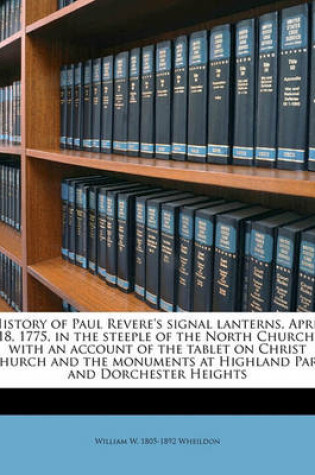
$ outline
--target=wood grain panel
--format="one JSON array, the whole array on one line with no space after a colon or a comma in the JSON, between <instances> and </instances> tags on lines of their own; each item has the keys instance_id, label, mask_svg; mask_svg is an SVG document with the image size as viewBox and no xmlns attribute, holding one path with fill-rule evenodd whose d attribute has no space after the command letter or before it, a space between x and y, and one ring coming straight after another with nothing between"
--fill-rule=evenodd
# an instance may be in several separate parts
<instances>
[{"instance_id":1,"label":"wood grain panel","mask_svg":"<svg viewBox=\"0 0 315 475\"><path fill-rule=\"evenodd\" d=\"M1 222L0 225L0 252L8 256L12 260L21 266L23 265L22 258L22 239L21 234L9 226Z\"/></svg>"},{"instance_id":2,"label":"wood grain panel","mask_svg":"<svg viewBox=\"0 0 315 475\"><path fill-rule=\"evenodd\" d=\"M14 311L1 297L0 299L0 313L9 312L14 312Z\"/></svg>"}]
</instances>

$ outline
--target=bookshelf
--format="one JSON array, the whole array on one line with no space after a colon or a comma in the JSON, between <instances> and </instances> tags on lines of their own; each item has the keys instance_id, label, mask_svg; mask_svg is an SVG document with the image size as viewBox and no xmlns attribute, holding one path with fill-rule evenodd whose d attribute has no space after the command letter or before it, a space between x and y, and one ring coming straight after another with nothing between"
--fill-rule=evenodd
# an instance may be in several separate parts
<instances>
[{"instance_id":1,"label":"bookshelf","mask_svg":"<svg viewBox=\"0 0 315 475\"><path fill-rule=\"evenodd\" d=\"M20 75L22 83L22 144L18 147L9 147L0 143L0 154L20 155L22 176L22 233L18 234L3 224L0 225L0 249L23 268L24 311L60 311L63 298L80 311L152 311L149 307L134 296L112 288L87 272L63 261L60 256L61 238L61 215L60 180L64 177L90 173L100 170L118 174L128 179L167 185L196 192L260 203L276 208L280 207L302 211L315 211L315 173L274 170L133 158L121 156L59 150L59 69L61 64L115 52L138 45L143 45L205 28L209 29L215 24L235 21L292 5L299 4L302 0L287 0L275 2L264 0L218 0L194 2L190 0L119 1L101 0L80 0L57 12L57 0L22 0L22 30L0 43L0 82ZM5 311L7 305L0 300L0 310Z\"/></svg>"}]
</instances>

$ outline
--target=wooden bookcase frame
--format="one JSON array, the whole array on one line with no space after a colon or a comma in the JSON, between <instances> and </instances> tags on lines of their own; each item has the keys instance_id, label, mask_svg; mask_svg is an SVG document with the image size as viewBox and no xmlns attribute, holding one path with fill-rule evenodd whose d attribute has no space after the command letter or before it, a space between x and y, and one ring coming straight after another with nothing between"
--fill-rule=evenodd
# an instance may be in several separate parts
<instances>
[{"instance_id":1,"label":"wooden bookcase frame","mask_svg":"<svg viewBox=\"0 0 315 475\"><path fill-rule=\"evenodd\" d=\"M194 2L190 0L134 0L80 0L57 12L57 0L22 0L22 12L21 31L0 43L0 81L11 74L20 73L22 85L22 142L20 147L0 146L0 154L20 155L22 178L22 231L20 235L3 224L0 225L0 249L23 268L23 311L60 311L63 298L81 311L152 311L149 307L134 296L109 287L95 276L62 260L60 256L61 238L61 215L60 180L64 177L89 173L95 169L123 175L127 178L168 185L201 193L258 202L273 207L315 212L315 173L228 166L220 166L90 153L59 150L59 69L61 64L106 54L176 36L220 23L231 22L303 2L299 0L272 1L264 0L218 0ZM4 302L0 300L0 311L9 310Z\"/></svg>"}]
</instances>

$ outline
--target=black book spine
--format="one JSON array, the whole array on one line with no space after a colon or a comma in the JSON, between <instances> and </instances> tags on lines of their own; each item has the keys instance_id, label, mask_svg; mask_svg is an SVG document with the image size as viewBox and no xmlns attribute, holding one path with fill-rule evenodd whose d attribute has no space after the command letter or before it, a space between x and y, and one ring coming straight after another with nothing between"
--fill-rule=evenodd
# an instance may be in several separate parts
<instances>
[{"instance_id":1,"label":"black book spine","mask_svg":"<svg viewBox=\"0 0 315 475\"><path fill-rule=\"evenodd\" d=\"M146 259L145 263L146 269L146 273L145 298L149 305L156 309L159 308L159 295L160 273L160 209L159 205L148 203L146 214Z\"/></svg>"},{"instance_id":2,"label":"black book spine","mask_svg":"<svg viewBox=\"0 0 315 475\"><path fill-rule=\"evenodd\" d=\"M140 151L140 74L141 66L140 64L141 52L140 48L136 48L131 51L130 56L129 92L128 119L128 146L127 153L131 156L138 156Z\"/></svg>"},{"instance_id":3,"label":"black book spine","mask_svg":"<svg viewBox=\"0 0 315 475\"><path fill-rule=\"evenodd\" d=\"M146 249L146 201L140 198L136 199L136 210L135 219L136 223L135 258L135 290L136 296L143 300L145 299L145 271Z\"/></svg>"},{"instance_id":4,"label":"black book spine","mask_svg":"<svg viewBox=\"0 0 315 475\"><path fill-rule=\"evenodd\" d=\"M22 82L18 81L17 86L17 143L20 144L21 144L21 83Z\"/></svg>"},{"instance_id":5,"label":"black book spine","mask_svg":"<svg viewBox=\"0 0 315 475\"><path fill-rule=\"evenodd\" d=\"M208 122L208 163L227 164L231 162L231 151L233 127L232 105L233 97L233 89L232 74L233 70L232 57L232 38L231 25L223 25L212 29L210 36L209 61L209 99Z\"/></svg>"},{"instance_id":6,"label":"black book spine","mask_svg":"<svg viewBox=\"0 0 315 475\"><path fill-rule=\"evenodd\" d=\"M117 243L118 233L117 198L117 193L108 191L107 195L106 210L106 280L109 285L113 286L117 286L118 262L118 247Z\"/></svg>"},{"instance_id":7,"label":"black book spine","mask_svg":"<svg viewBox=\"0 0 315 475\"><path fill-rule=\"evenodd\" d=\"M75 186L72 182L68 186L68 258L71 263L75 263L75 254L76 232L76 225L75 194Z\"/></svg>"},{"instance_id":8,"label":"black book spine","mask_svg":"<svg viewBox=\"0 0 315 475\"><path fill-rule=\"evenodd\" d=\"M75 264L81 267L86 268L86 257L84 251L84 206L86 209L86 202L84 198L84 190L82 185L78 185L76 188L75 209Z\"/></svg>"},{"instance_id":9,"label":"black book spine","mask_svg":"<svg viewBox=\"0 0 315 475\"><path fill-rule=\"evenodd\" d=\"M248 299L249 291L250 275L251 253L251 244L252 222L248 220L245 225L245 244L243 262L243 267L244 271L243 271L242 294L242 301L241 308L242 312L248 312Z\"/></svg>"},{"instance_id":10,"label":"black book spine","mask_svg":"<svg viewBox=\"0 0 315 475\"><path fill-rule=\"evenodd\" d=\"M74 130L74 64L68 66L67 79L67 149L73 149Z\"/></svg>"},{"instance_id":11,"label":"black book spine","mask_svg":"<svg viewBox=\"0 0 315 475\"><path fill-rule=\"evenodd\" d=\"M160 296L159 303L161 309L167 312L174 312L176 308L177 294L177 285L178 253L178 235L176 213L177 215L177 210L165 209L162 206L161 225L161 248L160 271Z\"/></svg>"},{"instance_id":12,"label":"black book spine","mask_svg":"<svg viewBox=\"0 0 315 475\"><path fill-rule=\"evenodd\" d=\"M74 100L74 150L82 150L82 137L83 115L83 65L81 62L75 65L75 77Z\"/></svg>"},{"instance_id":13,"label":"black book spine","mask_svg":"<svg viewBox=\"0 0 315 475\"><path fill-rule=\"evenodd\" d=\"M207 158L207 130L208 96L208 31L200 31L202 32L193 33L190 38L189 51L189 84L188 107L188 160L201 162L205 162Z\"/></svg>"},{"instance_id":14,"label":"black book spine","mask_svg":"<svg viewBox=\"0 0 315 475\"><path fill-rule=\"evenodd\" d=\"M309 58L308 35L309 10L307 4L289 8L282 11L281 20L281 47L279 71L279 94L278 117L278 149L277 164L278 168L285 169L303 170L306 165L308 135L309 91Z\"/></svg>"},{"instance_id":15,"label":"black book spine","mask_svg":"<svg viewBox=\"0 0 315 475\"><path fill-rule=\"evenodd\" d=\"M69 192L68 183L64 180L61 185L61 189L62 211L62 250L61 248L62 257L67 260L68 259L69 245L68 247L69 214L68 215L69 209Z\"/></svg>"},{"instance_id":16,"label":"black book spine","mask_svg":"<svg viewBox=\"0 0 315 475\"><path fill-rule=\"evenodd\" d=\"M91 188L89 191L88 204L88 212L87 217L88 221L87 225L88 241L88 268L91 273L96 273L97 265L97 197L98 193L95 189Z\"/></svg>"},{"instance_id":17,"label":"black book spine","mask_svg":"<svg viewBox=\"0 0 315 475\"><path fill-rule=\"evenodd\" d=\"M101 152L106 153L112 153L113 125L113 55L103 58L102 71L102 101L101 124Z\"/></svg>"},{"instance_id":18,"label":"black book spine","mask_svg":"<svg viewBox=\"0 0 315 475\"><path fill-rule=\"evenodd\" d=\"M194 312L208 312L212 311L213 291L213 274L214 252L214 226L211 218L206 218L198 215L198 211L197 210L195 221L195 240L194 259L195 263L194 272Z\"/></svg>"},{"instance_id":19,"label":"black book spine","mask_svg":"<svg viewBox=\"0 0 315 475\"><path fill-rule=\"evenodd\" d=\"M91 151L92 145L92 60L89 60L84 63L84 78L83 115L83 149L87 151Z\"/></svg>"},{"instance_id":20,"label":"black book spine","mask_svg":"<svg viewBox=\"0 0 315 475\"><path fill-rule=\"evenodd\" d=\"M156 112L155 127L155 157L163 159L169 159L171 156L171 120L172 94L172 78L171 74L172 62L172 45L171 41L167 41L158 43L156 50L156 101L155 108Z\"/></svg>"},{"instance_id":21,"label":"black book spine","mask_svg":"<svg viewBox=\"0 0 315 475\"><path fill-rule=\"evenodd\" d=\"M315 125L315 1L312 4L312 17L311 42L311 57L310 90L310 113L309 136L309 145L308 166L309 171L315 171L315 139L314 135Z\"/></svg>"},{"instance_id":22,"label":"black book spine","mask_svg":"<svg viewBox=\"0 0 315 475\"><path fill-rule=\"evenodd\" d=\"M67 148L67 66L62 66L60 72L60 121L61 125L60 134L60 147L64 149Z\"/></svg>"},{"instance_id":23,"label":"black book spine","mask_svg":"<svg viewBox=\"0 0 315 475\"><path fill-rule=\"evenodd\" d=\"M182 209L180 213L179 236L179 258L178 281L177 301L176 312L188 312L192 311L193 305L193 282L194 260L194 216Z\"/></svg>"},{"instance_id":24,"label":"black book spine","mask_svg":"<svg viewBox=\"0 0 315 475\"><path fill-rule=\"evenodd\" d=\"M155 59L154 54L155 48L153 45L142 48L141 83L141 110L140 133L140 156L148 158L153 158L155 151L155 145L154 147L155 139L154 134L155 128L154 124L155 114Z\"/></svg>"},{"instance_id":25,"label":"black book spine","mask_svg":"<svg viewBox=\"0 0 315 475\"><path fill-rule=\"evenodd\" d=\"M233 163L237 165L253 165L254 161L255 133L255 109L256 87L256 19L240 21L236 26L236 66L235 89L235 109L234 132L233 159Z\"/></svg>"},{"instance_id":26,"label":"black book spine","mask_svg":"<svg viewBox=\"0 0 315 475\"><path fill-rule=\"evenodd\" d=\"M98 196L97 209L97 274L104 280L106 280L106 238L107 234L106 215L106 207L107 209L106 200L106 193L100 192Z\"/></svg>"},{"instance_id":27,"label":"black book spine","mask_svg":"<svg viewBox=\"0 0 315 475\"><path fill-rule=\"evenodd\" d=\"M255 162L257 166L274 168L276 164L277 144L277 104L278 96L277 92L278 86L278 13L274 12L262 16L259 20L259 48L258 71L257 104L256 137Z\"/></svg>"},{"instance_id":28,"label":"black book spine","mask_svg":"<svg viewBox=\"0 0 315 475\"><path fill-rule=\"evenodd\" d=\"M174 66L173 89L172 122L172 159L184 161L187 156L187 121L188 99L188 45L187 36L180 36L175 40L174 51Z\"/></svg>"},{"instance_id":29,"label":"black book spine","mask_svg":"<svg viewBox=\"0 0 315 475\"><path fill-rule=\"evenodd\" d=\"M115 58L115 72L114 95L114 117L113 140L113 149L115 153L126 154L128 141L128 108L129 62L129 52L126 51L118 54Z\"/></svg>"},{"instance_id":30,"label":"black book spine","mask_svg":"<svg viewBox=\"0 0 315 475\"><path fill-rule=\"evenodd\" d=\"M299 273L297 291L297 312L315 312L315 238L314 233L302 233L302 240L300 248L300 254Z\"/></svg>"},{"instance_id":31,"label":"black book spine","mask_svg":"<svg viewBox=\"0 0 315 475\"><path fill-rule=\"evenodd\" d=\"M101 99L102 89L102 59L98 58L93 61L93 87L92 126L92 152L100 152L101 144L101 117L102 103Z\"/></svg>"},{"instance_id":32,"label":"black book spine","mask_svg":"<svg viewBox=\"0 0 315 475\"><path fill-rule=\"evenodd\" d=\"M134 289L134 250L135 232L134 209L134 197L129 197L129 199L121 195L118 199L118 275L117 284L119 288L125 292L132 292Z\"/></svg>"}]
</instances>

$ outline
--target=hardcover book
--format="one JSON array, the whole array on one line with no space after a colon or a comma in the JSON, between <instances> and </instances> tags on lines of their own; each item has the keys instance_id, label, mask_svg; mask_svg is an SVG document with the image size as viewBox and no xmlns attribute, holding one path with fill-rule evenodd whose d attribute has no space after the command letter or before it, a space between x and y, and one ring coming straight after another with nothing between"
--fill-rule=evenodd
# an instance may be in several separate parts
<instances>
[{"instance_id":1,"label":"hardcover book","mask_svg":"<svg viewBox=\"0 0 315 475\"><path fill-rule=\"evenodd\" d=\"M101 152L106 153L112 153L113 127L113 59L113 54L102 59L102 100L101 123Z\"/></svg>"},{"instance_id":2,"label":"hardcover book","mask_svg":"<svg viewBox=\"0 0 315 475\"><path fill-rule=\"evenodd\" d=\"M309 115L310 113L309 134L309 141L308 164L308 169L311 171L315 171L315 138L314 134L315 126L315 3L313 0L312 5L311 36L310 49L311 47L310 70L311 71L310 78L310 108Z\"/></svg>"},{"instance_id":3,"label":"hardcover book","mask_svg":"<svg viewBox=\"0 0 315 475\"><path fill-rule=\"evenodd\" d=\"M113 136L113 149L115 153L126 154L127 150L128 132L128 88L129 66L129 52L125 51L115 56L115 70L114 75L115 79L114 86L114 113Z\"/></svg>"},{"instance_id":4,"label":"hardcover book","mask_svg":"<svg viewBox=\"0 0 315 475\"><path fill-rule=\"evenodd\" d=\"M172 78L171 74L172 62L172 45L171 41L165 41L157 44L156 51L156 98L155 109L156 113L155 126L155 157L163 159L169 159L171 155L171 129L172 85Z\"/></svg>"},{"instance_id":5,"label":"hardcover book","mask_svg":"<svg viewBox=\"0 0 315 475\"><path fill-rule=\"evenodd\" d=\"M75 64L75 69L74 73L75 77L74 98L74 142L73 140L75 150L82 150L82 137L83 115L83 66L82 62Z\"/></svg>"},{"instance_id":6,"label":"hardcover book","mask_svg":"<svg viewBox=\"0 0 315 475\"><path fill-rule=\"evenodd\" d=\"M187 156L187 121L188 99L188 45L187 36L180 36L175 40L174 51L174 66L173 89L172 122L172 158L176 160L185 160Z\"/></svg>"},{"instance_id":7,"label":"hardcover book","mask_svg":"<svg viewBox=\"0 0 315 475\"><path fill-rule=\"evenodd\" d=\"M128 155L133 156L138 156L140 149L140 82L141 60L141 48L134 48L130 53L130 62L129 85L129 94L128 117Z\"/></svg>"},{"instance_id":8,"label":"hardcover book","mask_svg":"<svg viewBox=\"0 0 315 475\"><path fill-rule=\"evenodd\" d=\"M72 64L68 66L67 77L67 149L73 149L74 129L74 64Z\"/></svg>"},{"instance_id":9,"label":"hardcover book","mask_svg":"<svg viewBox=\"0 0 315 475\"><path fill-rule=\"evenodd\" d=\"M92 151L96 152L100 152L101 140L101 118L102 102L101 98L102 90L102 58L98 58L93 61L93 94L92 117Z\"/></svg>"},{"instance_id":10,"label":"hardcover book","mask_svg":"<svg viewBox=\"0 0 315 475\"><path fill-rule=\"evenodd\" d=\"M84 93L83 102L84 100L83 109L83 140L82 142L83 146L83 150L87 151L91 151L92 147L92 94L92 60L89 60L84 63Z\"/></svg>"},{"instance_id":11,"label":"hardcover book","mask_svg":"<svg viewBox=\"0 0 315 475\"><path fill-rule=\"evenodd\" d=\"M300 250L299 272L297 294L297 312L315 312L315 228L302 234Z\"/></svg>"},{"instance_id":12,"label":"hardcover book","mask_svg":"<svg viewBox=\"0 0 315 475\"><path fill-rule=\"evenodd\" d=\"M155 117L155 45L147 46L142 49L141 84L141 105L140 140L140 156L148 158L153 158L155 151L155 139L154 135L155 127L154 121Z\"/></svg>"},{"instance_id":13,"label":"hardcover book","mask_svg":"<svg viewBox=\"0 0 315 475\"><path fill-rule=\"evenodd\" d=\"M67 148L67 92L68 66L62 66L60 70L60 147L63 149ZM1 139L4 140L3 133ZM3 99L1 102L3 103ZM3 118L2 121L3 124Z\"/></svg>"}]
</instances>

